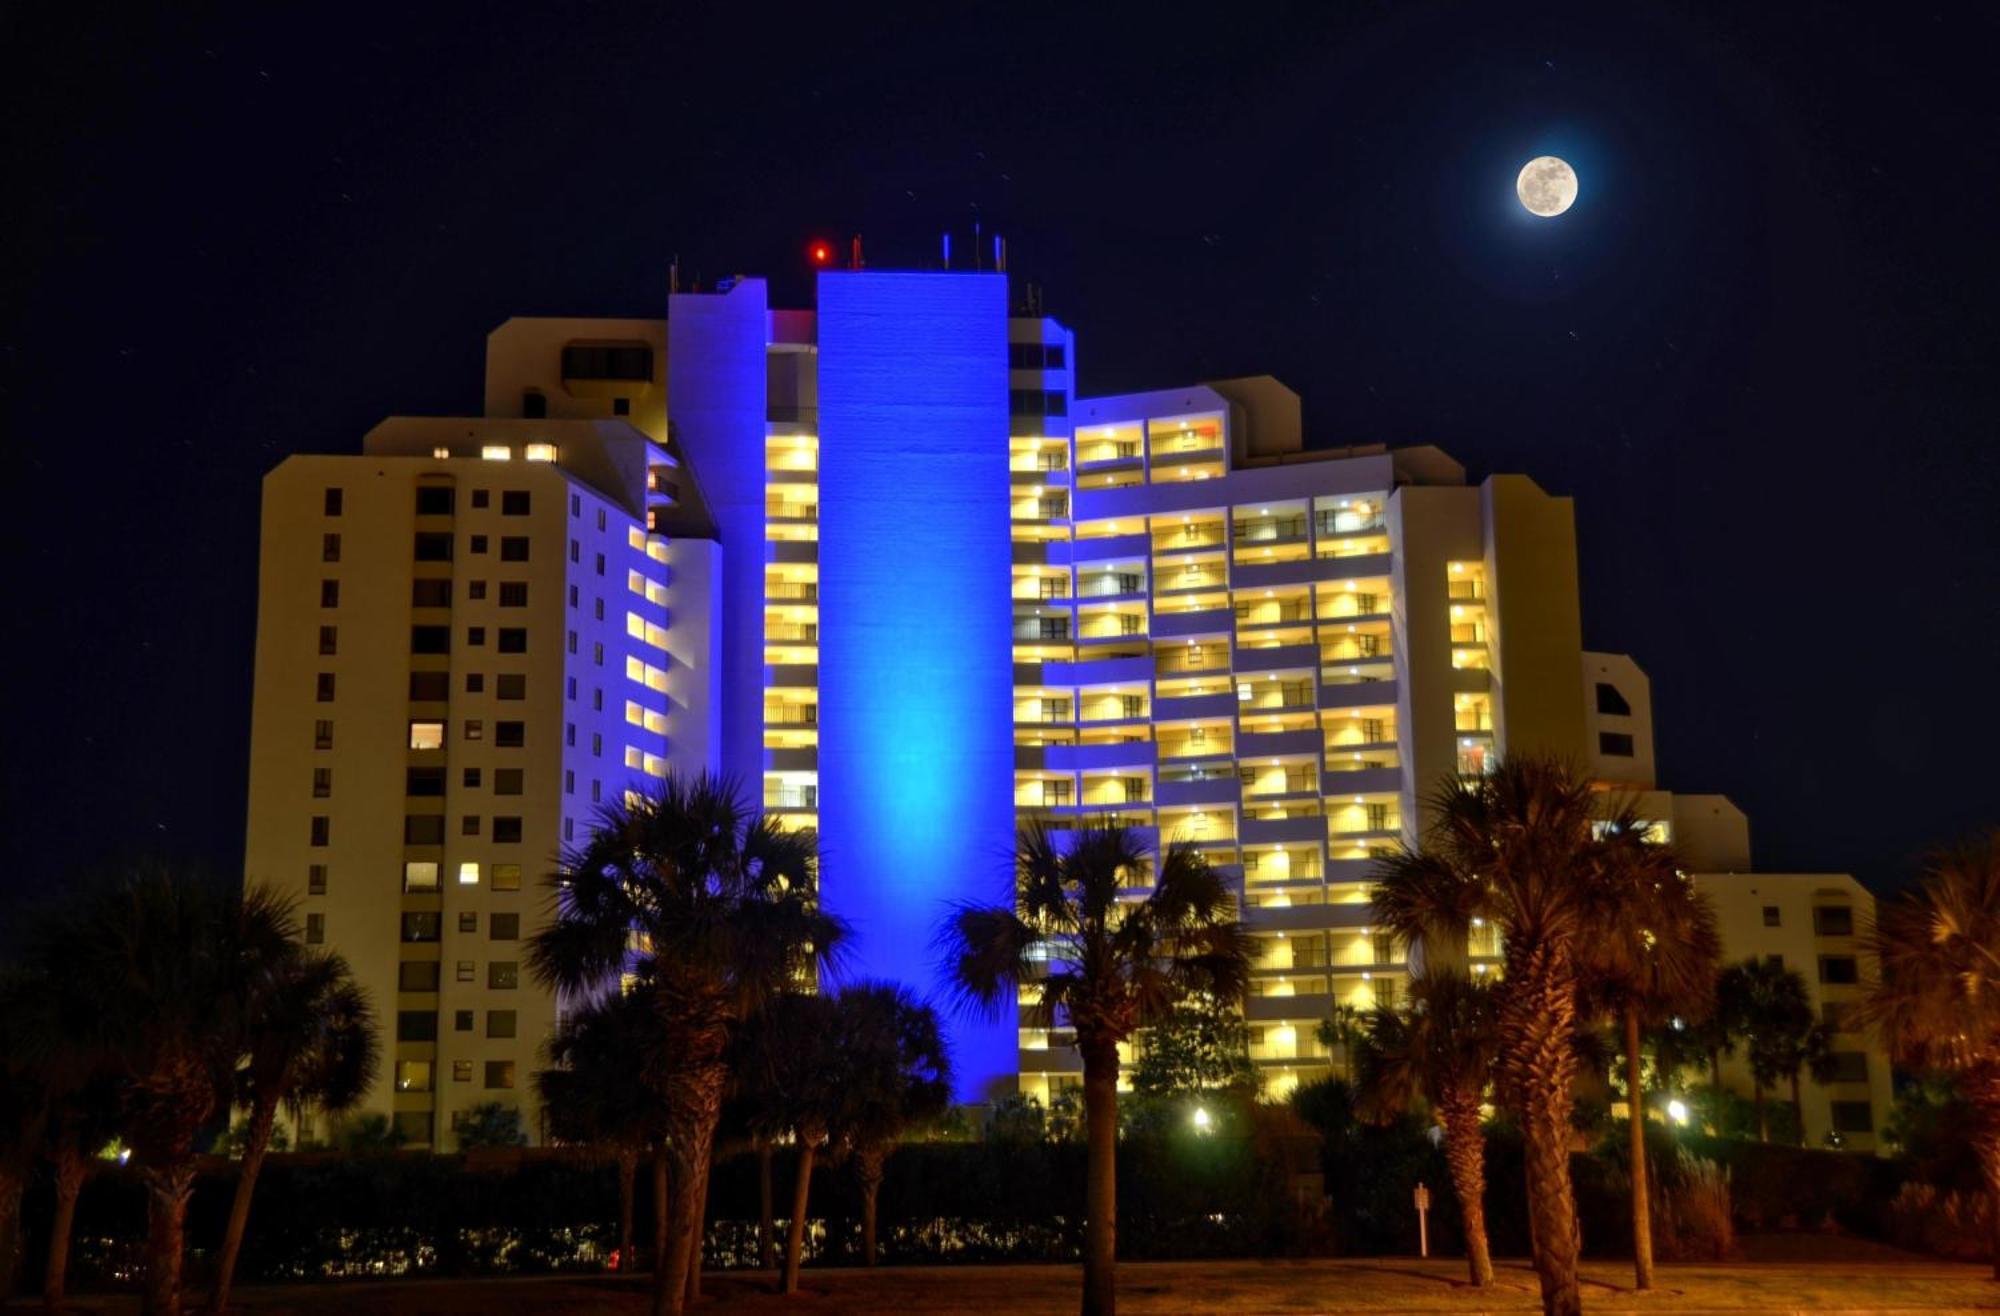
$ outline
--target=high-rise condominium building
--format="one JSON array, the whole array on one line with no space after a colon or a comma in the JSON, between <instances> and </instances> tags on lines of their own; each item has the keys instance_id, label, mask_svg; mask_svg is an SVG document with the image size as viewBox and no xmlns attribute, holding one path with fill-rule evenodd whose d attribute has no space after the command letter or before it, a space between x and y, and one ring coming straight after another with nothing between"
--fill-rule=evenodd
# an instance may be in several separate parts
<instances>
[{"instance_id":1,"label":"high-rise condominium building","mask_svg":"<svg viewBox=\"0 0 2000 1316\"><path fill-rule=\"evenodd\" d=\"M536 885L604 803L672 769L720 769L776 815L822 833L822 898L858 931L849 972L936 990L932 930L952 900L1005 901L1017 824L1114 818L1156 841L1188 840L1234 878L1260 948L1248 1012L1254 1058L1274 1093L1330 1065L1315 1029L1335 1006L1395 1001L1408 978L1404 951L1370 927L1369 863L1415 834L1435 783L1525 749L1592 762L1608 789L1652 790L1650 711L1635 666L1582 649L1572 508L1518 474L1472 481L1435 447L1307 448L1297 395L1265 376L1108 397L1077 396L1075 336L1052 319L1011 315L1002 274L822 273L814 311L773 310L760 279L672 298L667 321L512 320L491 335L483 418L385 421L354 457L293 457L267 480L248 874L299 895L310 934L345 952L395 1020L394 1062L375 1100L413 1140L441 1142L453 1115L487 1100L533 1104L527 1081L558 1006L522 974L520 944L548 909ZM1045 1098L1081 1078L1064 1024L1023 1003L1015 1018L951 1020L965 1100L1018 1090ZM1653 793L1663 833L1700 837L1702 799ZM1474 969L1490 973L1500 948L1489 933L1471 945Z\"/></svg>"}]
</instances>

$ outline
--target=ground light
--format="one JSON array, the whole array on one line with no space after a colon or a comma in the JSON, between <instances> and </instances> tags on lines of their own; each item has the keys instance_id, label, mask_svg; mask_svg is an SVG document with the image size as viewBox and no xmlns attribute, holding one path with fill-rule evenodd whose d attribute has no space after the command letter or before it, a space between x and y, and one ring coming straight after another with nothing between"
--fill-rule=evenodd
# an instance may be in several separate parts
<instances>
[{"instance_id":1,"label":"ground light","mask_svg":"<svg viewBox=\"0 0 2000 1316\"><path fill-rule=\"evenodd\" d=\"M1670 1118L1675 1124L1687 1125L1689 1113L1688 1108L1679 1098L1668 1100L1667 1107L1667 1112Z\"/></svg>"},{"instance_id":2,"label":"ground light","mask_svg":"<svg viewBox=\"0 0 2000 1316\"><path fill-rule=\"evenodd\" d=\"M1212 1132L1212 1117L1205 1107L1197 1107L1192 1113L1192 1123L1197 1133L1205 1135Z\"/></svg>"}]
</instances>

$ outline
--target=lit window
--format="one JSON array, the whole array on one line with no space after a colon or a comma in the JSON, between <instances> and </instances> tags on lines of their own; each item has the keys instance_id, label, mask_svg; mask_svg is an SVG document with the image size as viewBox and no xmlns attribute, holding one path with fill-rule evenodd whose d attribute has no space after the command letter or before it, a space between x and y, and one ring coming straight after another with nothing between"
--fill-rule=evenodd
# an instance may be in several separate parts
<instances>
[{"instance_id":1,"label":"lit window","mask_svg":"<svg viewBox=\"0 0 2000 1316\"><path fill-rule=\"evenodd\" d=\"M494 461L506 461L511 459L511 449L505 445L484 445L481 450L482 459Z\"/></svg>"},{"instance_id":2,"label":"lit window","mask_svg":"<svg viewBox=\"0 0 2000 1316\"><path fill-rule=\"evenodd\" d=\"M628 700L625 704L625 719L629 724L638 725L644 725L645 719L645 710L638 703Z\"/></svg>"},{"instance_id":3,"label":"lit window","mask_svg":"<svg viewBox=\"0 0 2000 1316\"><path fill-rule=\"evenodd\" d=\"M553 462L558 459L558 452L555 445L548 443L530 443L525 446L524 453L525 459L529 461Z\"/></svg>"},{"instance_id":4,"label":"lit window","mask_svg":"<svg viewBox=\"0 0 2000 1316\"><path fill-rule=\"evenodd\" d=\"M439 878L439 864L434 861L406 861L405 866L404 886L406 891L429 891L437 889Z\"/></svg>"},{"instance_id":5,"label":"lit window","mask_svg":"<svg viewBox=\"0 0 2000 1316\"><path fill-rule=\"evenodd\" d=\"M449 458L450 454L449 448L444 446L435 446L432 452L433 458L439 460L444 460Z\"/></svg>"},{"instance_id":6,"label":"lit window","mask_svg":"<svg viewBox=\"0 0 2000 1316\"><path fill-rule=\"evenodd\" d=\"M458 873L458 881L461 886L476 885L479 881L479 866L477 862L472 861L460 862Z\"/></svg>"},{"instance_id":7,"label":"lit window","mask_svg":"<svg viewBox=\"0 0 2000 1316\"><path fill-rule=\"evenodd\" d=\"M412 721L410 725L409 748L415 750L435 750L443 747L445 735L445 724L441 721Z\"/></svg>"}]
</instances>

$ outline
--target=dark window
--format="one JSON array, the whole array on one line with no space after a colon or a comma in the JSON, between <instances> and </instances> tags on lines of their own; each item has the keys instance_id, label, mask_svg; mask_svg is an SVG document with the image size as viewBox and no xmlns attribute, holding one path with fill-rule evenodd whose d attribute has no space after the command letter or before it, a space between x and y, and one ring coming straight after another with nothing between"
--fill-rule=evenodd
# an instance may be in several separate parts
<instances>
[{"instance_id":1,"label":"dark window","mask_svg":"<svg viewBox=\"0 0 2000 1316\"><path fill-rule=\"evenodd\" d=\"M476 789L481 785L481 769L474 767L463 769L462 783L465 788Z\"/></svg>"},{"instance_id":2,"label":"dark window","mask_svg":"<svg viewBox=\"0 0 2000 1316\"><path fill-rule=\"evenodd\" d=\"M494 913L489 916L489 938L495 941L513 941L519 938L519 913Z\"/></svg>"},{"instance_id":3,"label":"dark window","mask_svg":"<svg viewBox=\"0 0 2000 1316\"><path fill-rule=\"evenodd\" d=\"M522 747L524 743L525 722L519 721L497 721L495 725L494 744L500 747Z\"/></svg>"},{"instance_id":4,"label":"dark window","mask_svg":"<svg viewBox=\"0 0 2000 1316\"><path fill-rule=\"evenodd\" d=\"M449 534L437 533L418 533L414 539L414 556L416 561L450 561L452 557L452 538Z\"/></svg>"},{"instance_id":5,"label":"dark window","mask_svg":"<svg viewBox=\"0 0 2000 1316\"><path fill-rule=\"evenodd\" d=\"M454 1060L452 1064L452 1081L470 1083L473 1073L473 1062L469 1060Z\"/></svg>"},{"instance_id":6,"label":"dark window","mask_svg":"<svg viewBox=\"0 0 2000 1316\"><path fill-rule=\"evenodd\" d=\"M441 936L441 914L432 912L404 912L401 916L401 940L406 943L426 943L439 941Z\"/></svg>"},{"instance_id":7,"label":"dark window","mask_svg":"<svg viewBox=\"0 0 2000 1316\"><path fill-rule=\"evenodd\" d=\"M325 915L321 913L313 913L305 916L305 939L307 944L314 945L323 944L325 940Z\"/></svg>"},{"instance_id":8,"label":"dark window","mask_svg":"<svg viewBox=\"0 0 2000 1316\"><path fill-rule=\"evenodd\" d=\"M468 693L481 693L484 689L484 675L480 673L468 673L466 677L465 688Z\"/></svg>"},{"instance_id":9,"label":"dark window","mask_svg":"<svg viewBox=\"0 0 2000 1316\"><path fill-rule=\"evenodd\" d=\"M312 793L314 798L328 798L331 794L331 768L320 767L312 769Z\"/></svg>"},{"instance_id":10,"label":"dark window","mask_svg":"<svg viewBox=\"0 0 2000 1316\"><path fill-rule=\"evenodd\" d=\"M445 792L445 769L441 767L411 767L406 769L406 795L421 797L442 797Z\"/></svg>"},{"instance_id":11,"label":"dark window","mask_svg":"<svg viewBox=\"0 0 2000 1316\"><path fill-rule=\"evenodd\" d=\"M1866 1101L1835 1101L1831 1103L1831 1117L1833 1129L1841 1133L1871 1133L1875 1130L1872 1104Z\"/></svg>"},{"instance_id":12,"label":"dark window","mask_svg":"<svg viewBox=\"0 0 2000 1316\"><path fill-rule=\"evenodd\" d=\"M1813 911L1815 935L1844 937L1854 935L1853 910L1848 906L1816 906Z\"/></svg>"},{"instance_id":13,"label":"dark window","mask_svg":"<svg viewBox=\"0 0 2000 1316\"><path fill-rule=\"evenodd\" d=\"M649 381L653 375L653 351L647 346L572 345L563 348L561 361L563 377L569 379Z\"/></svg>"},{"instance_id":14,"label":"dark window","mask_svg":"<svg viewBox=\"0 0 2000 1316\"><path fill-rule=\"evenodd\" d=\"M497 679L496 695L501 701L517 701L525 699L526 679L524 674L501 674ZM502 647L505 652L505 640L507 632L502 631Z\"/></svg>"},{"instance_id":15,"label":"dark window","mask_svg":"<svg viewBox=\"0 0 2000 1316\"><path fill-rule=\"evenodd\" d=\"M1606 682L1596 682L1595 687L1597 713L1621 716L1629 716L1632 712L1630 704L1615 686Z\"/></svg>"},{"instance_id":16,"label":"dark window","mask_svg":"<svg viewBox=\"0 0 2000 1316\"><path fill-rule=\"evenodd\" d=\"M484 509L490 506L490 491L485 489L477 489L472 492L472 506L476 509Z\"/></svg>"},{"instance_id":17,"label":"dark window","mask_svg":"<svg viewBox=\"0 0 2000 1316\"><path fill-rule=\"evenodd\" d=\"M606 560L605 555L598 552L595 556L595 573L601 576L606 574Z\"/></svg>"},{"instance_id":18,"label":"dark window","mask_svg":"<svg viewBox=\"0 0 2000 1316\"><path fill-rule=\"evenodd\" d=\"M444 816L439 814L414 814L405 816L405 843L409 845L442 845L444 838Z\"/></svg>"},{"instance_id":19,"label":"dark window","mask_svg":"<svg viewBox=\"0 0 2000 1316\"><path fill-rule=\"evenodd\" d=\"M468 1009L461 1009L454 1012L454 1031L461 1032L470 1032L474 1029L475 1011Z\"/></svg>"},{"instance_id":20,"label":"dark window","mask_svg":"<svg viewBox=\"0 0 2000 1316\"><path fill-rule=\"evenodd\" d=\"M512 1010L488 1010L486 1036L493 1039L505 1039L514 1038L517 1034L517 1013Z\"/></svg>"},{"instance_id":21,"label":"dark window","mask_svg":"<svg viewBox=\"0 0 2000 1316\"><path fill-rule=\"evenodd\" d=\"M1868 1079L1868 1058L1864 1051L1836 1051L1831 1053L1829 1077L1828 1081L1838 1083L1866 1083Z\"/></svg>"},{"instance_id":22,"label":"dark window","mask_svg":"<svg viewBox=\"0 0 2000 1316\"><path fill-rule=\"evenodd\" d=\"M457 960L455 968L455 981L472 983L475 979L475 962L470 960Z\"/></svg>"},{"instance_id":23,"label":"dark window","mask_svg":"<svg viewBox=\"0 0 2000 1316\"><path fill-rule=\"evenodd\" d=\"M316 677L316 702L333 702L335 697L335 676L331 673L318 673Z\"/></svg>"},{"instance_id":24,"label":"dark window","mask_svg":"<svg viewBox=\"0 0 2000 1316\"><path fill-rule=\"evenodd\" d=\"M531 496L528 490L507 490L502 492L501 501L501 514L508 516L520 516L529 514L531 506Z\"/></svg>"},{"instance_id":25,"label":"dark window","mask_svg":"<svg viewBox=\"0 0 2000 1316\"><path fill-rule=\"evenodd\" d=\"M318 651L321 656L331 656L336 654L338 649L337 632L337 627L331 626L320 626L318 630Z\"/></svg>"},{"instance_id":26,"label":"dark window","mask_svg":"<svg viewBox=\"0 0 2000 1316\"><path fill-rule=\"evenodd\" d=\"M330 820L329 816L317 815L311 817L309 832L311 847L327 847L330 843Z\"/></svg>"},{"instance_id":27,"label":"dark window","mask_svg":"<svg viewBox=\"0 0 2000 1316\"><path fill-rule=\"evenodd\" d=\"M443 702L449 699L449 673L442 671L411 672L409 683L409 696L412 702Z\"/></svg>"},{"instance_id":28,"label":"dark window","mask_svg":"<svg viewBox=\"0 0 2000 1316\"><path fill-rule=\"evenodd\" d=\"M497 863L491 866L491 890L502 892L520 890L522 865L509 863Z\"/></svg>"},{"instance_id":29,"label":"dark window","mask_svg":"<svg viewBox=\"0 0 2000 1316\"><path fill-rule=\"evenodd\" d=\"M490 1090L512 1089L515 1085L515 1063L511 1061L485 1061L484 1066L484 1087Z\"/></svg>"},{"instance_id":30,"label":"dark window","mask_svg":"<svg viewBox=\"0 0 2000 1316\"><path fill-rule=\"evenodd\" d=\"M324 490L324 514L329 517L342 515L343 506L343 489L330 487Z\"/></svg>"},{"instance_id":31,"label":"dark window","mask_svg":"<svg viewBox=\"0 0 2000 1316\"><path fill-rule=\"evenodd\" d=\"M436 961L404 961L399 964L398 989L404 992L436 992L440 987L440 963Z\"/></svg>"},{"instance_id":32,"label":"dark window","mask_svg":"<svg viewBox=\"0 0 2000 1316\"><path fill-rule=\"evenodd\" d=\"M1062 344L1024 343L1011 343L1009 347L1009 365L1011 369L1028 370L1055 370L1063 368L1065 352Z\"/></svg>"},{"instance_id":33,"label":"dark window","mask_svg":"<svg viewBox=\"0 0 2000 1316\"><path fill-rule=\"evenodd\" d=\"M421 515L450 515L453 510L453 491L450 487L438 486L422 486L416 490L416 514Z\"/></svg>"},{"instance_id":34,"label":"dark window","mask_svg":"<svg viewBox=\"0 0 2000 1316\"><path fill-rule=\"evenodd\" d=\"M437 1037L437 1014L433 1011L398 1011L396 1037L399 1042L420 1042L435 1041Z\"/></svg>"},{"instance_id":35,"label":"dark window","mask_svg":"<svg viewBox=\"0 0 2000 1316\"><path fill-rule=\"evenodd\" d=\"M1010 390L1010 413L1017 416L1040 416L1061 417L1067 414L1066 393L1059 390Z\"/></svg>"},{"instance_id":36,"label":"dark window","mask_svg":"<svg viewBox=\"0 0 2000 1316\"><path fill-rule=\"evenodd\" d=\"M1819 960L1819 981L1831 985L1844 985L1858 983L1858 967L1856 959L1851 956L1822 956Z\"/></svg>"},{"instance_id":37,"label":"dark window","mask_svg":"<svg viewBox=\"0 0 2000 1316\"><path fill-rule=\"evenodd\" d=\"M489 989L502 990L512 990L518 987L518 963L513 961L493 961L488 964L487 984Z\"/></svg>"},{"instance_id":38,"label":"dark window","mask_svg":"<svg viewBox=\"0 0 2000 1316\"><path fill-rule=\"evenodd\" d=\"M486 631L484 627L475 626L467 628L467 641L468 647L484 646Z\"/></svg>"},{"instance_id":39,"label":"dark window","mask_svg":"<svg viewBox=\"0 0 2000 1316\"><path fill-rule=\"evenodd\" d=\"M513 536L502 536L500 543L500 557L502 561L510 561L521 562L529 560L529 547L530 541L527 537ZM503 598L505 589L503 584Z\"/></svg>"},{"instance_id":40,"label":"dark window","mask_svg":"<svg viewBox=\"0 0 2000 1316\"><path fill-rule=\"evenodd\" d=\"M504 607L523 607L527 606L528 587L526 582L505 581L500 584L499 593L499 606Z\"/></svg>"},{"instance_id":41,"label":"dark window","mask_svg":"<svg viewBox=\"0 0 2000 1316\"><path fill-rule=\"evenodd\" d=\"M329 563L338 563L341 559L341 536L336 533L328 533L323 535L322 546L322 561Z\"/></svg>"},{"instance_id":42,"label":"dark window","mask_svg":"<svg viewBox=\"0 0 2000 1316\"><path fill-rule=\"evenodd\" d=\"M315 720L314 748L320 750L331 749L333 745L333 734L334 724L330 719Z\"/></svg>"},{"instance_id":43,"label":"dark window","mask_svg":"<svg viewBox=\"0 0 2000 1316\"><path fill-rule=\"evenodd\" d=\"M465 836L479 836L481 829L481 818L477 815L466 815L461 818L461 834Z\"/></svg>"},{"instance_id":44,"label":"dark window","mask_svg":"<svg viewBox=\"0 0 2000 1316\"><path fill-rule=\"evenodd\" d=\"M1762 907L1762 922L1764 927L1781 927L1781 916L1780 907L1767 905Z\"/></svg>"},{"instance_id":45,"label":"dark window","mask_svg":"<svg viewBox=\"0 0 2000 1316\"><path fill-rule=\"evenodd\" d=\"M522 821L520 817L511 817L495 816L494 821L492 839L497 843L519 843L522 838Z\"/></svg>"},{"instance_id":46,"label":"dark window","mask_svg":"<svg viewBox=\"0 0 2000 1316\"><path fill-rule=\"evenodd\" d=\"M523 794L523 770L515 768L496 769L493 785L493 790L496 795L507 796L517 796Z\"/></svg>"},{"instance_id":47,"label":"dark window","mask_svg":"<svg viewBox=\"0 0 2000 1316\"><path fill-rule=\"evenodd\" d=\"M527 649L527 632L525 628L500 628L498 636L498 648L500 653L525 653Z\"/></svg>"},{"instance_id":48,"label":"dark window","mask_svg":"<svg viewBox=\"0 0 2000 1316\"><path fill-rule=\"evenodd\" d=\"M446 626L414 626L411 630L410 647L412 653L423 654L444 654L450 652L450 628Z\"/></svg>"},{"instance_id":49,"label":"dark window","mask_svg":"<svg viewBox=\"0 0 2000 1316\"><path fill-rule=\"evenodd\" d=\"M1598 739L1601 753L1607 756L1633 757L1635 753L1635 744L1633 735L1626 733L1600 731Z\"/></svg>"},{"instance_id":50,"label":"dark window","mask_svg":"<svg viewBox=\"0 0 2000 1316\"><path fill-rule=\"evenodd\" d=\"M468 583L468 597L475 601L484 600L487 595L487 583L483 580L475 580Z\"/></svg>"},{"instance_id":51,"label":"dark window","mask_svg":"<svg viewBox=\"0 0 2000 1316\"><path fill-rule=\"evenodd\" d=\"M324 864L311 864L308 871L308 895L326 895L328 876L328 866Z\"/></svg>"},{"instance_id":52,"label":"dark window","mask_svg":"<svg viewBox=\"0 0 2000 1316\"><path fill-rule=\"evenodd\" d=\"M451 602L451 580L438 578L419 578L412 582L412 604L416 607L448 607Z\"/></svg>"},{"instance_id":53,"label":"dark window","mask_svg":"<svg viewBox=\"0 0 2000 1316\"><path fill-rule=\"evenodd\" d=\"M474 554L485 554L488 550L488 535L471 535L470 540L470 551Z\"/></svg>"},{"instance_id":54,"label":"dark window","mask_svg":"<svg viewBox=\"0 0 2000 1316\"><path fill-rule=\"evenodd\" d=\"M332 579L326 579L321 581L320 604L322 608L337 608L339 599L339 581Z\"/></svg>"},{"instance_id":55,"label":"dark window","mask_svg":"<svg viewBox=\"0 0 2000 1316\"><path fill-rule=\"evenodd\" d=\"M618 416L628 416L630 412L630 399L622 396L613 398L613 415Z\"/></svg>"},{"instance_id":56,"label":"dark window","mask_svg":"<svg viewBox=\"0 0 2000 1316\"><path fill-rule=\"evenodd\" d=\"M522 399L522 414L524 418L535 419L546 418L548 412L546 395L537 390L525 390Z\"/></svg>"},{"instance_id":57,"label":"dark window","mask_svg":"<svg viewBox=\"0 0 2000 1316\"><path fill-rule=\"evenodd\" d=\"M461 912L458 916L457 926L460 934L474 934L477 930L477 912Z\"/></svg>"}]
</instances>

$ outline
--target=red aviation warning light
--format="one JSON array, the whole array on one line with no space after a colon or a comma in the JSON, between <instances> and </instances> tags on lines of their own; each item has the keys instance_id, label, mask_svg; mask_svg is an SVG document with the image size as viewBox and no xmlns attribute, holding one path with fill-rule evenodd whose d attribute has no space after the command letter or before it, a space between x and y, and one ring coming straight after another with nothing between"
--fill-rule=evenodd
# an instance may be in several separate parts
<instances>
[{"instance_id":1,"label":"red aviation warning light","mask_svg":"<svg viewBox=\"0 0 2000 1316\"><path fill-rule=\"evenodd\" d=\"M815 240L808 245L807 253L811 264L817 268L825 268L831 264L833 257L833 249L830 243L822 240Z\"/></svg>"}]
</instances>

